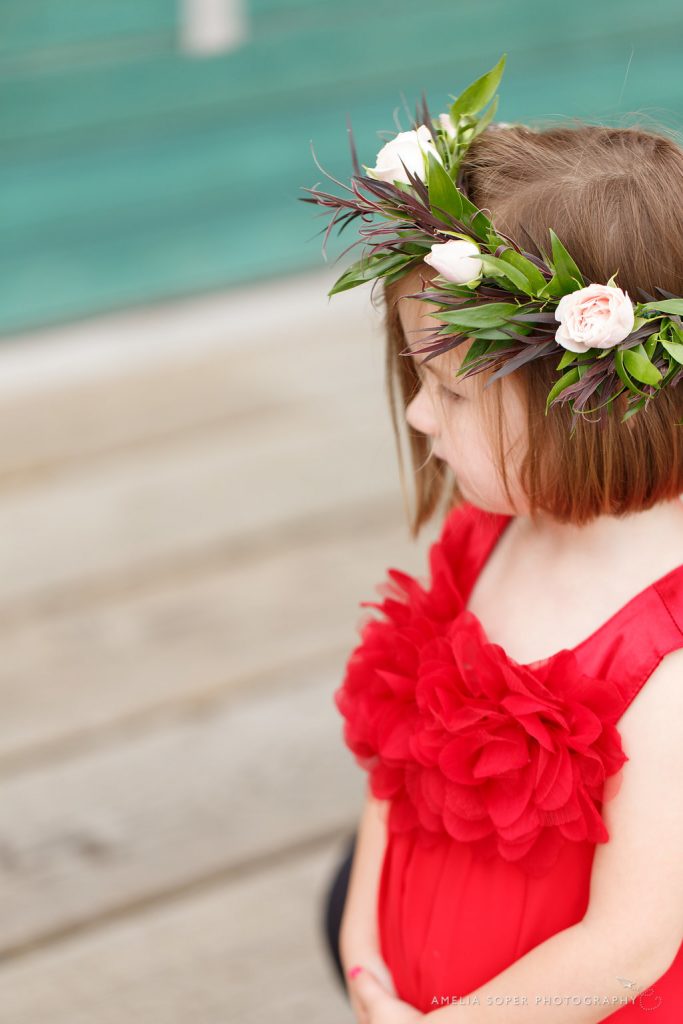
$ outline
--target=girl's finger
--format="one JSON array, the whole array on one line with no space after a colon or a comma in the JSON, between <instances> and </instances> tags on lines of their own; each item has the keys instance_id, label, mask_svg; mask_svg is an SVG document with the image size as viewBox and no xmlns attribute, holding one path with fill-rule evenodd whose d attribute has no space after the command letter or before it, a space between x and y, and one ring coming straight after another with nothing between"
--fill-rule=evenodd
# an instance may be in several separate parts
<instances>
[{"instance_id":1,"label":"girl's finger","mask_svg":"<svg viewBox=\"0 0 683 1024\"><path fill-rule=\"evenodd\" d=\"M381 999L392 998L384 986L371 971L360 966L351 967L348 975L350 984L353 988L354 993L358 998L363 1008L371 1015L373 1006Z\"/></svg>"}]
</instances>

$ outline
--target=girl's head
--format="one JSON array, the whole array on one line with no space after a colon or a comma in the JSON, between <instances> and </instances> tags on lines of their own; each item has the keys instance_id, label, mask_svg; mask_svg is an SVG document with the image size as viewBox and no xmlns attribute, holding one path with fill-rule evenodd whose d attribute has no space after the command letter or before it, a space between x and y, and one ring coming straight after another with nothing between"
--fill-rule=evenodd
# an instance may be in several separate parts
<instances>
[{"instance_id":1,"label":"girl's head","mask_svg":"<svg viewBox=\"0 0 683 1024\"><path fill-rule=\"evenodd\" d=\"M554 405L545 416L546 397L556 379L560 353L529 363L483 388L492 373L485 370L464 380L454 374L471 344L469 339L424 364L425 355L408 352L422 347L427 331L438 326L435 304L405 296L421 290L436 274L423 262L395 283L384 286L388 390L403 479L400 433L402 421L407 424L416 497L411 527L416 535L445 495L448 506L465 501L504 514L544 515L580 525L603 513L618 515L645 509L683 493L683 446L677 422L683 419L683 388L669 387L622 424L628 395L620 395L604 425L579 418L572 437L569 405ZM479 209L485 209L496 227L533 255L549 250L549 228L553 228L589 281L605 282L616 272L618 285L636 301L642 301L640 289L656 296L656 286L683 295L683 149L664 136L640 129L596 126L554 127L539 131L516 125L485 130L470 146L463 160L463 189Z\"/></svg>"}]
</instances>

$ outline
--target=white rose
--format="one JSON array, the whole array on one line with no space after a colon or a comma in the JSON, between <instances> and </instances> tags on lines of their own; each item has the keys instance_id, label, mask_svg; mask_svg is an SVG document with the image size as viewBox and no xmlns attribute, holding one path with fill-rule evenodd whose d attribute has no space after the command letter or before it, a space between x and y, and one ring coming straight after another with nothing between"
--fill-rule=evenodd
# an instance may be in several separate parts
<instances>
[{"instance_id":1,"label":"white rose","mask_svg":"<svg viewBox=\"0 0 683 1024\"><path fill-rule=\"evenodd\" d=\"M430 253L423 257L425 263L429 264L445 279L457 284L466 284L472 282L480 277L482 272L482 262L480 258L480 250L474 241L462 239L452 239L442 243L432 244Z\"/></svg>"},{"instance_id":2,"label":"white rose","mask_svg":"<svg viewBox=\"0 0 683 1024\"><path fill-rule=\"evenodd\" d=\"M441 158L434 144L427 125L422 125L415 130L400 133L383 147L377 154L375 168L365 168L369 177L389 182L399 181L410 185L408 177L400 161L402 159L407 168L424 182L425 176L422 153L430 152L441 162Z\"/></svg>"},{"instance_id":3,"label":"white rose","mask_svg":"<svg viewBox=\"0 0 683 1024\"><path fill-rule=\"evenodd\" d=\"M635 320L634 307L628 295L619 287L594 283L586 287L562 296L555 312L555 318L561 323L556 332L555 337L559 344L570 351L582 353L591 348L609 348L623 340L632 332Z\"/></svg>"}]
</instances>

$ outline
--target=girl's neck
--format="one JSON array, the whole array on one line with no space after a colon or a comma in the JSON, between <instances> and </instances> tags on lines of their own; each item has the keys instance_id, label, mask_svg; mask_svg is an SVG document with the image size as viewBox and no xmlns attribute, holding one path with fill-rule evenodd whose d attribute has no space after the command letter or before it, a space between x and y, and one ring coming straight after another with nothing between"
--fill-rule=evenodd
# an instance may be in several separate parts
<instances>
[{"instance_id":1,"label":"girl's neck","mask_svg":"<svg viewBox=\"0 0 683 1024\"><path fill-rule=\"evenodd\" d=\"M590 563L594 559L603 565L613 552L616 560L623 559L625 551L632 551L634 555L647 558L648 551L654 556L670 548L673 561L683 562L683 502L679 497L661 502L648 509L619 516L604 514L581 526L571 523L560 523L545 514L539 514L537 525L526 515L518 515L509 528L516 533L519 543L537 552L541 556L551 557L555 565L577 559Z\"/></svg>"}]
</instances>

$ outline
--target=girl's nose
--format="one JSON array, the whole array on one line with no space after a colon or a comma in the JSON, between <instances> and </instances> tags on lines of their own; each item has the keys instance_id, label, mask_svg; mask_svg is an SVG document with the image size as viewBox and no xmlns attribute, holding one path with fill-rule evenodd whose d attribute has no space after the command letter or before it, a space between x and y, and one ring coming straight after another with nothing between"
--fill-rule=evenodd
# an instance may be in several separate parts
<instances>
[{"instance_id":1,"label":"girl's nose","mask_svg":"<svg viewBox=\"0 0 683 1024\"><path fill-rule=\"evenodd\" d=\"M406 419L409 425L418 431L432 437L437 437L438 427L434 414L433 403L423 384L406 408Z\"/></svg>"}]
</instances>

